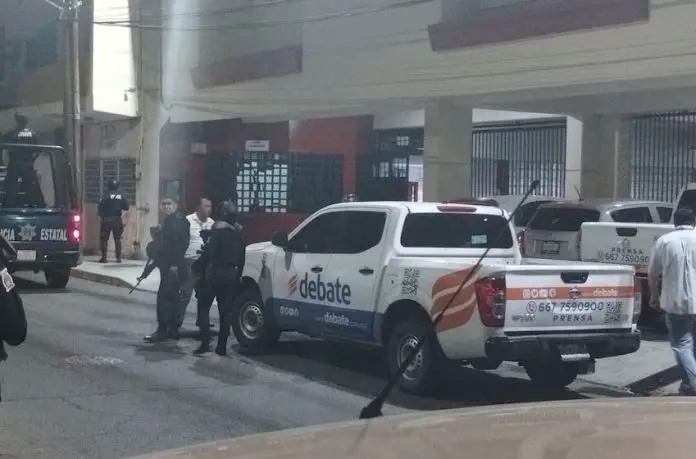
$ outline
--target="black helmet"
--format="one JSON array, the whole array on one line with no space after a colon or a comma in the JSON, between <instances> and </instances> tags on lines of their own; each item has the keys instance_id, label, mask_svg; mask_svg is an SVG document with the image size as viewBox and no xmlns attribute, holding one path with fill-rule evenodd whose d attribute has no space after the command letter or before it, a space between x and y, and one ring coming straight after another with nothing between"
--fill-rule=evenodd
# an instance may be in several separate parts
<instances>
[{"instance_id":1,"label":"black helmet","mask_svg":"<svg viewBox=\"0 0 696 459\"><path fill-rule=\"evenodd\" d=\"M235 223L237 218L238 208L237 204L234 202L229 200L225 200L220 203L217 208L218 218L229 223Z\"/></svg>"},{"instance_id":2,"label":"black helmet","mask_svg":"<svg viewBox=\"0 0 696 459\"><path fill-rule=\"evenodd\" d=\"M119 189L120 184L118 180L110 180L107 184L107 189L110 191L115 191Z\"/></svg>"}]
</instances>

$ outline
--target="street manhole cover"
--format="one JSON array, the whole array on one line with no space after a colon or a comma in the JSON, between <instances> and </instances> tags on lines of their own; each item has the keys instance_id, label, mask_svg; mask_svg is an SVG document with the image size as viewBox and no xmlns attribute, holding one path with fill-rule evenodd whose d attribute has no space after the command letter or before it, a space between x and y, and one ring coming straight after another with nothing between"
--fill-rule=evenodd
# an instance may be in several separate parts
<instances>
[{"instance_id":1,"label":"street manhole cover","mask_svg":"<svg viewBox=\"0 0 696 459\"><path fill-rule=\"evenodd\" d=\"M65 358L65 362L70 365L81 366L115 366L123 364L125 362L122 360L114 357L100 356L77 355Z\"/></svg>"}]
</instances>

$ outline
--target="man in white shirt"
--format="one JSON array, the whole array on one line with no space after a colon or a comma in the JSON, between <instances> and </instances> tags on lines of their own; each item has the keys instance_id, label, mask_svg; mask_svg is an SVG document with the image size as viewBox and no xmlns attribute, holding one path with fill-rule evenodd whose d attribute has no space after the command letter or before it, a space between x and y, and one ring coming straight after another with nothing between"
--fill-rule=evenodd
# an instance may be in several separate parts
<instances>
[{"instance_id":1,"label":"man in white shirt","mask_svg":"<svg viewBox=\"0 0 696 459\"><path fill-rule=\"evenodd\" d=\"M204 230L211 230L214 220L210 217L212 210L212 203L210 199L202 197L195 211L186 217L190 225L190 236L189 245L185 255L185 261L189 273L191 270L191 266L195 260L199 256L198 251L203 247L203 240L200 233ZM204 302L211 303L204 305L210 308L213 298L210 294L206 294L205 286L199 284L196 288L196 298L198 302ZM178 322L179 328L182 326L187 308L191 298L191 293L182 295L181 299L182 303L180 309ZM198 310L202 307L200 304Z\"/></svg>"},{"instance_id":2,"label":"man in white shirt","mask_svg":"<svg viewBox=\"0 0 696 459\"><path fill-rule=\"evenodd\" d=\"M648 279L651 295L651 305L665 311L670 343L675 355L682 379L679 392L684 395L696 395L696 359L694 345L696 330L696 232L694 228L696 224L696 218L691 208L679 208L674 213L675 230L660 237L656 242L651 255L648 273Z\"/></svg>"}]
</instances>

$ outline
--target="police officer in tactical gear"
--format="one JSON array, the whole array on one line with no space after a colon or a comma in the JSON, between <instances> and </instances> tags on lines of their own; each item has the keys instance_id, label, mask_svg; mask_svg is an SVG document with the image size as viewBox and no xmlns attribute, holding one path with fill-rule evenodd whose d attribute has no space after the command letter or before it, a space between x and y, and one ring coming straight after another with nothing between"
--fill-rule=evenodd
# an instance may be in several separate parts
<instances>
[{"instance_id":1,"label":"police officer in tactical gear","mask_svg":"<svg viewBox=\"0 0 696 459\"><path fill-rule=\"evenodd\" d=\"M122 245L121 241L124 225L122 219L122 212L129 209L128 203L119 190L120 185L118 181L112 179L107 185L108 194L103 197L98 206L98 214L101 219L100 230L100 242L101 256L100 263L107 263L107 251L109 236L113 234L117 264L121 262L122 250Z\"/></svg>"},{"instance_id":2,"label":"police officer in tactical gear","mask_svg":"<svg viewBox=\"0 0 696 459\"><path fill-rule=\"evenodd\" d=\"M212 226L200 257L194 263L192 269L194 274L202 276L209 284L212 292L217 298L218 309L220 318L220 324L217 345L215 351L218 355L226 355L227 340L230 333L230 313L238 290L245 261L245 245L242 233L242 227L237 221L237 204L228 200L218 204L217 215L218 220ZM194 352L199 355L210 351L210 340L211 336L209 314L209 309L200 313L201 346Z\"/></svg>"},{"instance_id":3,"label":"police officer in tactical gear","mask_svg":"<svg viewBox=\"0 0 696 459\"><path fill-rule=\"evenodd\" d=\"M172 197L165 197L161 202L161 210L165 217L161 227L153 232L153 244L149 245L146 249L160 271L160 283L157 295L157 330L144 338L149 342L160 342L168 339L179 340L178 325L178 313L181 295L181 287L188 277L188 271L184 258L189 242L189 222L177 209L177 200Z\"/></svg>"}]
</instances>

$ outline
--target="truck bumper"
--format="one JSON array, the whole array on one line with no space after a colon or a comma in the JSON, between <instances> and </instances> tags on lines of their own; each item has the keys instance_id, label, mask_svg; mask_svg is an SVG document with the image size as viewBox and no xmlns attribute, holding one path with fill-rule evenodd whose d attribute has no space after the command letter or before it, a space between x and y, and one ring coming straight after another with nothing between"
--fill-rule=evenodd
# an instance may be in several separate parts
<instances>
[{"instance_id":1,"label":"truck bumper","mask_svg":"<svg viewBox=\"0 0 696 459\"><path fill-rule=\"evenodd\" d=\"M22 271L37 271L49 269L62 269L75 267L82 263L82 256L80 250L66 250L62 251L41 252L37 251L37 259L34 261L23 261L11 260L8 267L11 272Z\"/></svg>"},{"instance_id":2,"label":"truck bumper","mask_svg":"<svg viewBox=\"0 0 696 459\"><path fill-rule=\"evenodd\" d=\"M594 359L629 354L635 352L640 348L640 331L632 331L630 332L622 332L566 335L518 336L495 337L488 339L485 346L486 354L491 359L499 361L510 361L521 362L533 360L559 360L564 353L587 353Z\"/></svg>"}]
</instances>

